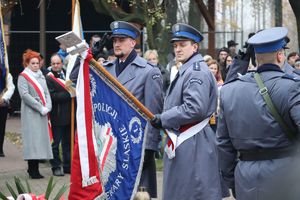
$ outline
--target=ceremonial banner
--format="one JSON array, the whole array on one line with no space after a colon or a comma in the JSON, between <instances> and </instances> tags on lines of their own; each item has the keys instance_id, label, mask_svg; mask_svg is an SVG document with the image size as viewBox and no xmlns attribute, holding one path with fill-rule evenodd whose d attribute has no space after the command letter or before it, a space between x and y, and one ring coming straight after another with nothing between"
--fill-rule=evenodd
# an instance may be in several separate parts
<instances>
[{"instance_id":1,"label":"ceremonial banner","mask_svg":"<svg viewBox=\"0 0 300 200\"><path fill-rule=\"evenodd\" d=\"M100 180L100 174L98 168L98 164L96 154L95 152L97 152L95 138L93 132L93 117L91 99L89 79L89 60L93 57L89 56L86 60L81 59L81 63L79 71L76 89L77 97L76 95L77 103L77 110L76 114L77 118L77 132L75 140L72 163L71 168L71 183L69 195L68 199L77 200L87 199L92 200L105 199L104 196L105 195L103 187Z\"/></svg>"},{"instance_id":2,"label":"ceremonial banner","mask_svg":"<svg viewBox=\"0 0 300 200\"><path fill-rule=\"evenodd\" d=\"M1 93L6 89L5 83L7 74L8 74L8 61L6 48L5 41L4 37L5 37L3 25L3 22L1 8L0 11L0 47L0 95L1 97Z\"/></svg>"},{"instance_id":3,"label":"ceremonial banner","mask_svg":"<svg viewBox=\"0 0 300 200\"><path fill-rule=\"evenodd\" d=\"M76 176L73 173L74 168L81 171L81 188L90 187L95 184L99 184L99 180L104 191L92 199L112 199L129 200L133 198L138 186L142 168L145 139L145 130L147 122L145 118L134 105L131 105L122 93L111 84L97 68L88 64L91 57L89 54L80 69L77 84L77 101L78 105L77 110L78 144L74 147L79 150L80 169L74 166L75 156L72 167L72 176ZM72 191L76 192L71 186L70 196ZM96 161L97 169L94 169Z\"/></svg>"},{"instance_id":4,"label":"ceremonial banner","mask_svg":"<svg viewBox=\"0 0 300 200\"><path fill-rule=\"evenodd\" d=\"M92 98L92 103L94 118L93 128L97 146L96 154L101 175L101 180L105 190L108 199L117 199L128 200L133 198L139 182L143 160L143 156L145 133L145 127L147 122L139 112L125 100L123 99L121 94L101 78L101 76L96 69L91 68L90 73L90 87Z\"/></svg>"},{"instance_id":5,"label":"ceremonial banner","mask_svg":"<svg viewBox=\"0 0 300 200\"><path fill-rule=\"evenodd\" d=\"M83 32L82 24L81 20L80 9L80 4L78 0L75 0L75 4L74 13L72 21L73 21L72 27L72 31L80 38L83 40L84 39ZM70 74L74 66L76 60L78 56L78 54L74 55L69 55L67 68L66 71L66 79L68 82Z\"/></svg>"}]
</instances>

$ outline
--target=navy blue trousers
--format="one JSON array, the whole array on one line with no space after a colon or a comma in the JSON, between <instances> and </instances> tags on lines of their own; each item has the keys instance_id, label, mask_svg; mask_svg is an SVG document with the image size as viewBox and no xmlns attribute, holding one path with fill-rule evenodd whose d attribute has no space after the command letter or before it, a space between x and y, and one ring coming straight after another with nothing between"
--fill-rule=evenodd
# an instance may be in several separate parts
<instances>
[{"instance_id":1,"label":"navy blue trousers","mask_svg":"<svg viewBox=\"0 0 300 200\"><path fill-rule=\"evenodd\" d=\"M67 125L63 126L52 126L53 140L52 147L53 157L50 161L52 167L52 171L63 166L64 171L70 171L70 156L71 158L70 151L70 142L71 138L70 131L70 125ZM61 142L62 150L62 161L59 154L59 146Z\"/></svg>"},{"instance_id":2,"label":"navy blue trousers","mask_svg":"<svg viewBox=\"0 0 300 200\"><path fill-rule=\"evenodd\" d=\"M0 107L0 153L3 153L3 147L5 132L6 123L8 110L8 107Z\"/></svg>"}]
</instances>

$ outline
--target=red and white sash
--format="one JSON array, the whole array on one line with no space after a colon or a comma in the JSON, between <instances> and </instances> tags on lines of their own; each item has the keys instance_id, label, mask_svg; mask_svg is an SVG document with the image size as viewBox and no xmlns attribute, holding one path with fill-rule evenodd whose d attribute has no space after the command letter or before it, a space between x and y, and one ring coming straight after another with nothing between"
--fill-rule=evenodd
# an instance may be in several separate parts
<instances>
[{"instance_id":1,"label":"red and white sash","mask_svg":"<svg viewBox=\"0 0 300 200\"><path fill-rule=\"evenodd\" d=\"M32 85L39 96L43 104L44 107L46 105L46 101L45 94L44 90L40 84L30 73L25 70L19 75L21 75Z\"/></svg>"},{"instance_id":2,"label":"red and white sash","mask_svg":"<svg viewBox=\"0 0 300 200\"><path fill-rule=\"evenodd\" d=\"M178 137L174 132L170 130L166 130L167 133L169 138L167 143L165 147L165 152L166 152L169 159L171 159L175 157L175 150L186 140L190 138L201 131L208 123L210 119L210 116L202 121L192 126L186 130L180 133Z\"/></svg>"},{"instance_id":3,"label":"red and white sash","mask_svg":"<svg viewBox=\"0 0 300 200\"><path fill-rule=\"evenodd\" d=\"M25 70L19 74L21 75L31 84L37 93L40 98L42 102L43 106L46 106L46 100L45 93L43 88L37 80L29 73ZM51 124L50 120L50 116L48 113L48 127L50 140L51 142L53 138Z\"/></svg>"},{"instance_id":4,"label":"red and white sash","mask_svg":"<svg viewBox=\"0 0 300 200\"><path fill-rule=\"evenodd\" d=\"M65 80L58 78L56 78L52 72L50 72L46 75L50 77L57 83L66 90L67 90L65 86Z\"/></svg>"}]
</instances>

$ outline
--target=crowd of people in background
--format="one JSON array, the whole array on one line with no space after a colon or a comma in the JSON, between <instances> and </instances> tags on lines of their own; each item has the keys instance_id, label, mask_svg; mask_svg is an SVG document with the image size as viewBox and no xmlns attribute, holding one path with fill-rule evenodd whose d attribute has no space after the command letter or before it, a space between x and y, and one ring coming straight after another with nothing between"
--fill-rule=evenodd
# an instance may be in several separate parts
<instances>
[{"instance_id":1,"label":"crowd of people in background","mask_svg":"<svg viewBox=\"0 0 300 200\"><path fill-rule=\"evenodd\" d=\"M70 174L71 170L70 132L71 128L71 101L75 94L70 91L65 87L66 75L66 67L68 60L68 55L65 49L61 46L58 51L53 54L50 59L50 67L46 66L43 57L40 53L30 50L26 50L23 55L23 65L24 69L18 79L18 91L22 100L21 109L22 134L23 146L23 157L28 163L28 174L33 179L38 179L43 178L39 171L39 164L40 160L50 160L51 168L54 176L64 176L64 174ZM211 112L209 123L215 133L217 131L220 106L219 94L223 84L228 82L227 76L233 68L235 59L241 59L244 55L237 51L237 43L233 40L227 41L227 46L219 49L217 55L206 55L202 57L193 57L199 50L190 43L180 43L181 41L173 40L174 52L179 47L176 45L186 45L193 50L190 55L195 61L204 62L209 71L199 72L198 66L194 65L194 71L189 72L193 77L193 73L198 73L200 78L205 72L206 78L212 76L212 81L216 81L217 89L208 84L202 91L195 92L196 88L189 88L178 76L187 64L187 58L183 59L173 58L165 67L160 63L158 50L152 49L143 52L140 45L136 44L133 51L129 50L128 55L134 59L138 56L142 57L148 62L147 67L156 69L162 74L162 91L163 95L166 99L165 106L172 105L175 98L181 98L181 93L173 93L174 96L170 95L170 90L174 89L174 82L182 84L178 91L183 88L192 94L198 95L204 92L212 92L217 91L217 96L210 96L211 101L217 101L217 107L209 103L205 108L209 107ZM8 74L6 86L4 83L0 72L2 90L6 87L7 89L0 97L0 157L5 156L3 149L3 144L5 132L5 125L9 101L14 91L14 86L12 83L10 74ZM104 46L101 52L97 53L95 60L102 65L121 66L121 63L115 63L116 59L121 59L120 55L115 55L116 52L112 49L108 50ZM161 103L158 109L162 114L156 117L158 121L153 122L153 126L159 128L173 126L172 122L165 118L172 119L173 115L168 115L168 109L172 110L171 107L166 107L163 112ZM295 52L288 53L286 63L294 69L300 70L300 60L299 53ZM150 146L146 148L145 161L151 169L148 173L152 173L156 165L152 163L156 149ZM147 189L152 197L157 197L156 190L151 187L156 187L156 179L150 181L150 187ZM91 48L97 43L101 42L101 37L97 35L92 36L89 44ZM221 179L222 197L229 196L228 187L224 186ZM173 170L181 167L170 168L174 164L166 158L165 163L165 167ZM246 71L256 69L256 63L250 62ZM167 187L164 193L172 196L174 192L172 188ZM147 178L142 175L141 184L148 181ZM119 42L120 38L115 35L114 44ZM202 81L195 78L194 80L204 87ZM170 181L168 184L175 178L167 175L166 176ZM165 117L163 123L159 121L161 116ZM60 144L62 148L62 159L60 156ZM211 163L217 164L216 160L212 159ZM50 120L52 127L50 132L49 125ZM200 142L202 136L198 134ZM191 111L191 115L186 117L192 117L193 113ZM147 171L146 164L143 169ZM205 134L210 131L205 129ZM205 151L202 148L199 152ZM148 95L143 93L143 97ZM200 160L196 160L200 162L201 158L196 158ZM214 195L218 195L218 190Z\"/></svg>"}]
</instances>

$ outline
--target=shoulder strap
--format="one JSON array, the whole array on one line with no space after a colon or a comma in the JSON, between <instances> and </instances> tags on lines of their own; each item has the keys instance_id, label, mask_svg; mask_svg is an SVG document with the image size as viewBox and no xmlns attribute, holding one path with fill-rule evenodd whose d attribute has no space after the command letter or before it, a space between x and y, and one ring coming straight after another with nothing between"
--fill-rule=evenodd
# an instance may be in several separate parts
<instances>
[{"instance_id":1,"label":"shoulder strap","mask_svg":"<svg viewBox=\"0 0 300 200\"><path fill-rule=\"evenodd\" d=\"M295 134L289 127L285 122L281 116L278 112L275 106L272 101L267 88L264 84L259 73L254 73L254 78L260 90L259 91L268 107L272 115L279 124L288 138L291 140L295 139Z\"/></svg>"}]
</instances>

